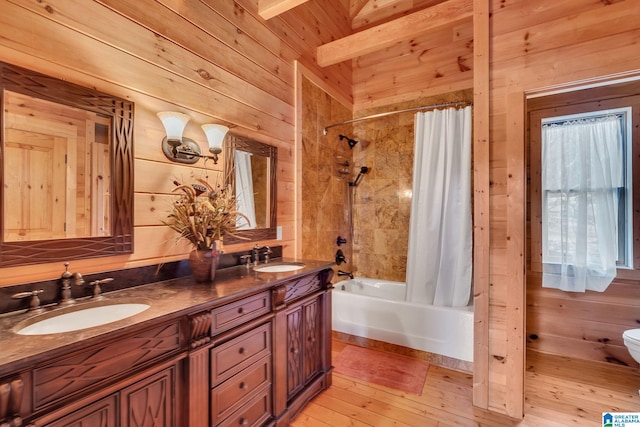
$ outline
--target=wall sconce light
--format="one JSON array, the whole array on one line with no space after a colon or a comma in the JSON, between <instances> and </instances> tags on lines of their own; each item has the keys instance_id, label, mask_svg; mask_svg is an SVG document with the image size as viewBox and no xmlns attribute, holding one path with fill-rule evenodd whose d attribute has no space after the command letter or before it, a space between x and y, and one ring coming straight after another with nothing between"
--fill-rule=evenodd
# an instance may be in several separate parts
<instances>
[{"instance_id":1,"label":"wall sconce light","mask_svg":"<svg viewBox=\"0 0 640 427\"><path fill-rule=\"evenodd\" d=\"M193 140L182 136L185 127L190 118L185 114L174 112L159 112L157 114L163 125L167 134L162 141L162 150L166 157L175 162L190 164L194 164L201 158L214 160L214 164L217 164L218 156L222 151L222 143L226 134L230 130L226 126L214 124L206 124L201 126L206 135L209 146L209 150L212 154L211 156L203 155L198 144Z\"/></svg>"},{"instance_id":2,"label":"wall sconce light","mask_svg":"<svg viewBox=\"0 0 640 427\"><path fill-rule=\"evenodd\" d=\"M212 158L215 164L217 164L218 156L222 151L222 144L225 136L229 129L228 127L222 125L216 124L205 124L201 126L206 135L209 147L209 150L212 154Z\"/></svg>"}]
</instances>

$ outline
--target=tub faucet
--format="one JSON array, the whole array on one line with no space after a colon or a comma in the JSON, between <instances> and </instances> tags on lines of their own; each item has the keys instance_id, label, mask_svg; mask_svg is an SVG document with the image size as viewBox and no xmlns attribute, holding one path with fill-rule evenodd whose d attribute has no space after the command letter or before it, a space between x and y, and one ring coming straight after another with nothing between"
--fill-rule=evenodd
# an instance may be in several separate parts
<instances>
[{"instance_id":1,"label":"tub faucet","mask_svg":"<svg viewBox=\"0 0 640 427\"><path fill-rule=\"evenodd\" d=\"M353 273L349 272L345 272L341 270L338 270L338 276L346 276L352 279L354 278Z\"/></svg>"},{"instance_id":2,"label":"tub faucet","mask_svg":"<svg viewBox=\"0 0 640 427\"><path fill-rule=\"evenodd\" d=\"M69 264L68 262L64 262L65 270L61 276L61 299L59 303L61 305L69 305L75 302L71 295L71 282L76 285L80 285L84 284L84 280L81 274L77 272L76 273L72 273L68 270Z\"/></svg>"}]
</instances>

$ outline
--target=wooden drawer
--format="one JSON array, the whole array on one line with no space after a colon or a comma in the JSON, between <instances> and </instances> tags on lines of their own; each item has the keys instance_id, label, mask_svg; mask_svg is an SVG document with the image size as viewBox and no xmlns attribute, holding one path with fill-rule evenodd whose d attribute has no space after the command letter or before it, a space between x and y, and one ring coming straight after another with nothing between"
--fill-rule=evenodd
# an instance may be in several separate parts
<instances>
[{"instance_id":1,"label":"wooden drawer","mask_svg":"<svg viewBox=\"0 0 640 427\"><path fill-rule=\"evenodd\" d=\"M266 356L213 389L211 395L213 423L216 424L224 419L232 413L240 408L263 388L271 384L271 356Z\"/></svg>"},{"instance_id":2,"label":"wooden drawer","mask_svg":"<svg viewBox=\"0 0 640 427\"><path fill-rule=\"evenodd\" d=\"M215 385L237 373L263 357L271 354L271 324L267 323L245 333L211 350L211 384Z\"/></svg>"},{"instance_id":3,"label":"wooden drawer","mask_svg":"<svg viewBox=\"0 0 640 427\"><path fill-rule=\"evenodd\" d=\"M211 332L212 336L228 330L254 319L262 315L269 313L270 309L270 292L268 291L213 309L212 312L212 327Z\"/></svg>"},{"instance_id":4,"label":"wooden drawer","mask_svg":"<svg viewBox=\"0 0 640 427\"><path fill-rule=\"evenodd\" d=\"M270 387L266 387L257 394L257 395L222 422L217 425L220 427L224 427L239 426L243 427L248 426L260 426L271 417L271 391Z\"/></svg>"}]
</instances>

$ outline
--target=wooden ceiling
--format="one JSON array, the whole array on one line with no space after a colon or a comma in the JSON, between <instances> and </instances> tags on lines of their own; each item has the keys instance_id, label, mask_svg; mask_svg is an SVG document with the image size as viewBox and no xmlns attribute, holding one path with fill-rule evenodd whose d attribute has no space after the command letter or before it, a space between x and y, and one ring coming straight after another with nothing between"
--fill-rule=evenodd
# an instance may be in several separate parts
<instances>
[{"instance_id":1,"label":"wooden ceiling","mask_svg":"<svg viewBox=\"0 0 640 427\"><path fill-rule=\"evenodd\" d=\"M317 61L320 66L328 66L391 47L396 44L444 27L452 27L472 18L473 0L349 0L349 11L352 30L355 31L351 35L317 47ZM265 19L270 19L310 0L259 0L259 13Z\"/></svg>"},{"instance_id":2,"label":"wooden ceiling","mask_svg":"<svg viewBox=\"0 0 640 427\"><path fill-rule=\"evenodd\" d=\"M442 3L447 0L346 0L348 7L352 29L357 30L369 27L429 7ZM272 18L311 0L259 0L259 13L261 17L267 20Z\"/></svg>"}]
</instances>

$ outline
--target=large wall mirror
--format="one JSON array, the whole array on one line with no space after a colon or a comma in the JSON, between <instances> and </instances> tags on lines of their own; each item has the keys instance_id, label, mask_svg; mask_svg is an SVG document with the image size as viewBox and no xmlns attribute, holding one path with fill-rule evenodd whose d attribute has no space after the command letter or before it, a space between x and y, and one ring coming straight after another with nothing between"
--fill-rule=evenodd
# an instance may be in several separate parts
<instances>
[{"instance_id":1,"label":"large wall mirror","mask_svg":"<svg viewBox=\"0 0 640 427\"><path fill-rule=\"evenodd\" d=\"M225 175L231 188L235 191L237 202L237 210L248 218L238 218L238 237L230 236L224 236L224 243L237 243L249 241L275 239L277 234L276 229L276 182L277 148L257 141L229 134L225 139Z\"/></svg>"},{"instance_id":2,"label":"large wall mirror","mask_svg":"<svg viewBox=\"0 0 640 427\"><path fill-rule=\"evenodd\" d=\"M133 252L133 134L134 106L132 102L12 65L0 62L1 97L3 110L1 119L0 192L1 213L0 228L0 267L123 254Z\"/></svg>"}]
</instances>

